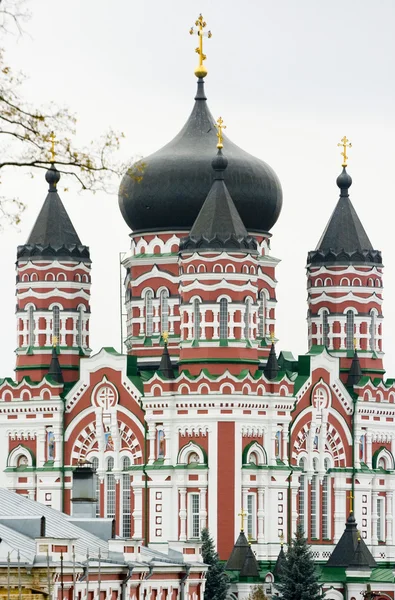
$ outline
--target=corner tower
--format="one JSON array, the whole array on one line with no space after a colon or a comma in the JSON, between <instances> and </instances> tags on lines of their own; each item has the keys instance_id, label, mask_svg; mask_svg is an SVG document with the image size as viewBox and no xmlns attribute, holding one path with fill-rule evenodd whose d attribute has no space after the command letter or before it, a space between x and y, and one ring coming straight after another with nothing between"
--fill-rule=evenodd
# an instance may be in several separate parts
<instances>
[{"instance_id":1,"label":"corner tower","mask_svg":"<svg viewBox=\"0 0 395 600\"><path fill-rule=\"evenodd\" d=\"M78 377L80 356L89 355L90 279L91 260L88 247L82 244L62 202L57 191L60 174L53 163L45 176L49 187L48 194L26 243L17 249L17 279L16 290L17 342L16 377L19 382L24 376L28 376L34 381L39 381L49 372L53 350L55 346L65 381L75 381Z\"/></svg>"},{"instance_id":2,"label":"corner tower","mask_svg":"<svg viewBox=\"0 0 395 600\"><path fill-rule=\"evenodd\" d=\"M349 140L343 138L343 169L337 180L337 184L340 189L340 197L320 240L315 250L308 253L307 265L308 311L308 331L309 347L316 344L325 345L328 349L337 353L342 357L341 366L344 370L350 367L355 348L358 352L363 373L374 377L381 376L383 372L382 356L382 272L383 268L381 252L374 249L352 204L349 195L352 180L346 169L347 164L346 149Z\"/></svg>"}]
</instances>

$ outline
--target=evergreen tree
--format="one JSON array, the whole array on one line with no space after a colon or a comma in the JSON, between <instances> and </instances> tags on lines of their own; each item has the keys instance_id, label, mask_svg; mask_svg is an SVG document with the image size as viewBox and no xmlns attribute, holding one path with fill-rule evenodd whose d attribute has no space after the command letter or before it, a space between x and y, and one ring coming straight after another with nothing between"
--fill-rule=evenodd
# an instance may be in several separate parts
<instances>
[{"instance_id":1,"label":"evergreen tree","mask_svg":"<svg viewBox=\"0 0 395 600\"><path fill-rule=\"evenodd\" d=\"M264 590L262 585L258 584L253 587L250 592L247 600L268 600L266 594L265 596Z\"/></svg>"},{"instance_id":2,"label":"evergreen tree","mask_svg":"<svg viewBox=\"0 0 395 600\"><path fill-rule=\"evenodd\" d=\"M201 533L202 549L202 556L203 562L209 566L206 576L206 583L204 596L205 600L225 600L229 585L227 574L226 576L224 564L220 560L216 551L215 551L213 539L210 537L208 529L204 528Z\"/></svg>"},{"instance_id":3,"label":"evergreen tree","mask_svg":"<svg viewBox=\"0 0 395 600\"><path fill-rule=\"evenodd\" d=\"M283 600L320 600L322 597L314 562L310 548L304 535L303 528L299 525L286 555L286 559L283 564L280 582L276 585Z\"/></svg>"}]
</instances>

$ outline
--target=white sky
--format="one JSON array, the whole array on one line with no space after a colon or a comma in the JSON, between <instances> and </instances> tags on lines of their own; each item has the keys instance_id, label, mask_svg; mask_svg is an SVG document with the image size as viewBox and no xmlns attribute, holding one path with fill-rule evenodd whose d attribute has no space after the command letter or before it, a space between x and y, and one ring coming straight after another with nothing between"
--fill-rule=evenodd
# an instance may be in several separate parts
<instances>
[{"instance_id":1,"label":"white sky","mask_svg":"<svg viewBox=\"0 0 395 600\"><path fill-rule=\"evenodd\" d=\"M395 2L391 0L247 0L243 3L232 0L111 0L37 0L29 3L32 15L23 38L3 40L11 67L23 70L29 77L24 89L27 97L39 105L52 101L69 107L77 114L79 140L87 143L111 126L126 133L121 158L148 155L174 137L191 112L195 90L196 38L189 37L188 31L201 10L214 36L206 43L207 64L206 90L211 111L226 120L228 134L235 143L271 164L282 182L284 197L283 211L273 231L272 252L282 260L277 270L278 287L277 334L280 339L278 349L292 350L295 355L307 351L305 260L308 251L314 249L339 196L335 180L342 167L337 143L345 133L354 145L349 152L349 171L354 181L351 198L375 248L382 250L385 267L384 340L386 375L395 377L395 292L394 213ZM82 242L90 246L93 265L91 344L95 352L103 345L120 347L118 253L129 248L128 230L119 212L116 194L94 196L72 190L61 195ZM2 280L0 299L1 328L0 376L13 375L15 340L15 261L17 244L24 244L46 195L46 184L41 174L32 179L21 171L5 172L2 192L19 196L28 206L19 231L9 229L0 234L0 249Z\"/></svg>"}]
</instances>

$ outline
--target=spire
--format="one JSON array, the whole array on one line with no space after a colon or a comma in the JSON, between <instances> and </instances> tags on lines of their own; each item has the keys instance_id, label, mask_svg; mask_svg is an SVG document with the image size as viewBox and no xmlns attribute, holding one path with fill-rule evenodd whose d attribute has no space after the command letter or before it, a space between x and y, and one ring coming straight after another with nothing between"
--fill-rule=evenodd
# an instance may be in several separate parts
<instances>
[{"instance_id":1,"label":"spire","mask_svg":"<svg viewBox=\"0 0 395 600\"><path fill-rule=\"evenodd\" d=\"M241 530L239 535L235 543L225 568L227 570L236 570L240 571L244 564L250 546L243 530Z\"/></svg>"},{"instance_id":2,"label":"spire","mask_svg":"<svg viewBox=\"0 0 395 600\"><path fill-rule=\"evenodd\" d=\"M325 566L330 567L343 567L356 566L352 564L357 560L361 564L363 563L365 567L373 568L377 566L376 562L365 543L360 537L360 535L357 529L357 524L353 513L351 511L346 523L346 527L344 532L333 551ZM357 556L355 554L358 549Z\"/></svg>"},{"instance_id":3,"label":"spire","mask_svg":"<svg viewBox=\"0 0 395 600\"><path fill-rule=\"evenodd\" d=\"M249 545L242 567L240 571L240 577L259 577L259 566L256 558L252 550L251 545Z\"/></svg>"},{"instance_id":4,"label":"spire","mask_svg":"<svg viewBox=\"0 0 395 600\"><path fill-rule=\"evenodd\" d=\"M167 339L168 341L168 334L169 333L165 332L161 335L164 341L164 346L162 355L159 367L159 373L168 379L174 379L174 373L169 353Z\"/></svg>"},{"instance_id":5,"label":"spire","mask_svg":"<svg viewBox=\"0 0 395 600\"><path fill-rule=\"evenodd\" d=\"M347 382L347 387L352 387L358 384L362 376L362 372L360 363L356 348L354 350L354 354L351 365L348 375Z\"/></svg>"},{"instance_id":6,"label":"spire","mask_svg":"<svg viewBox=\"0 0 395 600\"><path fill-rule=\"evenodd\" d=\"M280 580L283 572L284 565L286 561L286 557L283 546L282 542L279 554L276 561L275 566L273 570L273 575L276 581Z\"/></svg>"},{"instance_id":7,"label":"spire","mask_svg":"<svg viewBox=\"0 0 395 600\"><path fill-rule=\"evenodd\" d=\"M33 256L36 258L40 256L51 257L58 256L64 258L71 255L82 260L89 260L89 249L82 245L79 237L61 200L57 191L57 185L60 179L60 174L55 165L51 162L51 167L46 171L45 179L49 185L48 194L25 245L19 246L17 255L19 259L26 256Z\"/></svg>"},{"instance_id":8,"label":"spire","mask_svg":"<svg viewBox=\"0 0 395 600\"><path fill-rule=\"evenodd\" d=\"M218 133L217 154L212 161L212 167L215 174L212 186L200 211L193 225L188 237L181 239L180 250L221 251L235 251L239 250L252 253L257 253L257 243L253 237L249 236L231 197L224 181L224 173L228 165L228 159L222 154L223 140L223 135L222 131L225 127L221 117L217 122Z\"/></svg>"},{"instance_id":9,"label":"spire","mask_svg":"<svg viewBox=\"0 0 395 600\"><path fill-rule=\"evenodd\" d=\"M275 350L274 341L272 341L270 352L266 363L263 370L264 374L267 379L272 380L276 378L279 371L280 370Z\"/></svg>"},{"instance_id":10,"label":"spire","mask_svg":"<svg viewBox=\"0 0 395 600\"><path fill-rule=\"evenodd\" d=\"M48 374L55 381L60 384L63 384L64 382L63 374L60 365L57 352L57 340L54 340L52 350L52 356Z\"/></svg>"}]
</instances>

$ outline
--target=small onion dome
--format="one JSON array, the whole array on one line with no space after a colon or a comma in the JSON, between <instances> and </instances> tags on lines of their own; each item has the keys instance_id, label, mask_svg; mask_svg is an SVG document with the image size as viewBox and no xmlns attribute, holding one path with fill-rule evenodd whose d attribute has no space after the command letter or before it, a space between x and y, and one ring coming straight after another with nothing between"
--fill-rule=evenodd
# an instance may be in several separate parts
<instances>
[{"instance_id":1,"label":"small onion dome","mask_svg":"<svg viewBox=\"0 0 395 600\"><path fill-rule=\"evenodd\" d=\"M46 171L45 178L49 185L49 191L54 191L56 188L56 186L60 179L60 174L53 163L52 163L50 168Z\"/></svg>"},{"instance_id":2,"label":"small onion dome","mask_svg":"<svg viewBox=\"0 0 395 600\"><path fill-rule=\"evenodd\" d=\"M213 118L207 106L203 79L199 79L194 108L187 122L175 138L161 149L141 161L143 168L141 181L133 176L134 166L123 176L119 191L119 204L122 215L129 227L135 232L140 232L174 230L189 231L193 224L211 187L213 176L211 165L212 149L218 142ZM229 163L225 178L226 184L240 216L247 230L251 232L269 232L279 217L282 205L282 190L279 180L271 167L261 160L252 156L233 143L224 134L224 143Z\"/></svg>"}]
</instances>

